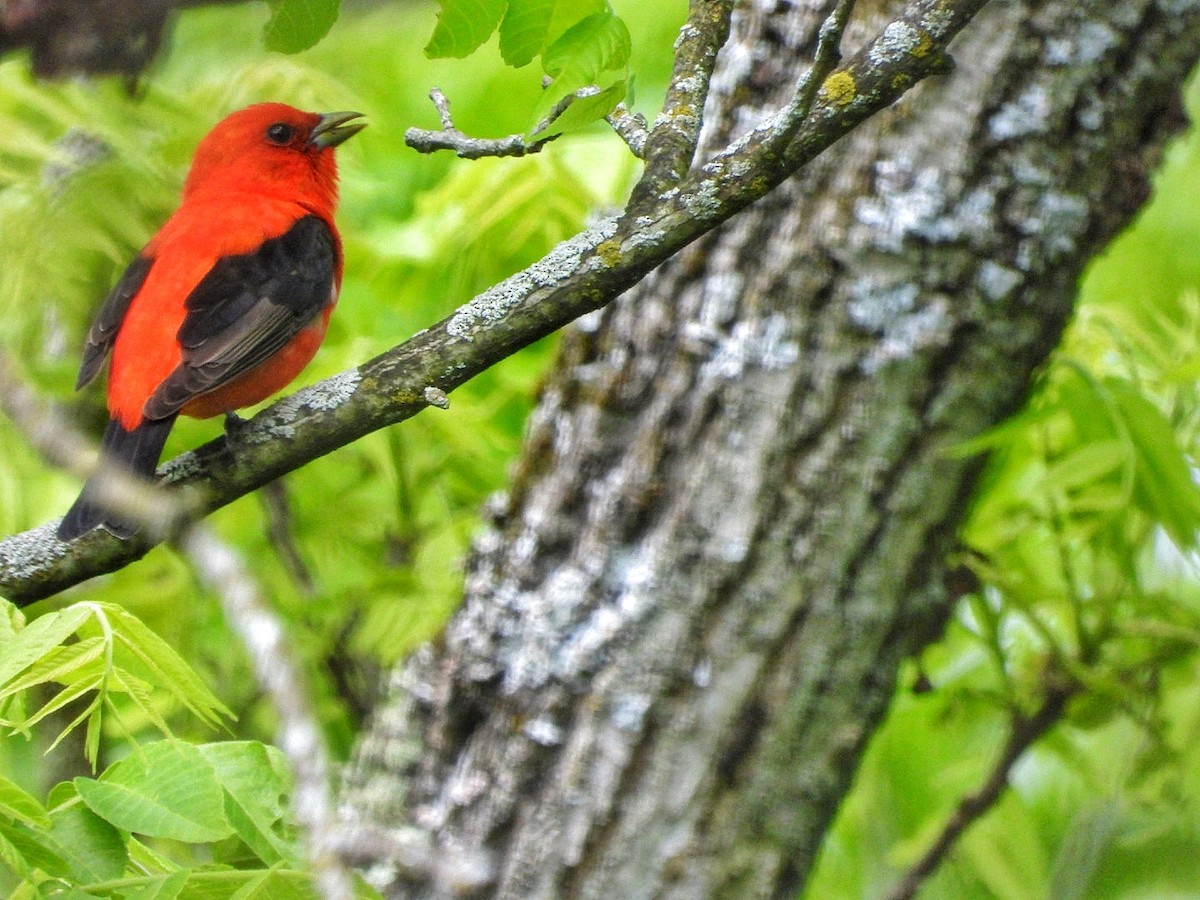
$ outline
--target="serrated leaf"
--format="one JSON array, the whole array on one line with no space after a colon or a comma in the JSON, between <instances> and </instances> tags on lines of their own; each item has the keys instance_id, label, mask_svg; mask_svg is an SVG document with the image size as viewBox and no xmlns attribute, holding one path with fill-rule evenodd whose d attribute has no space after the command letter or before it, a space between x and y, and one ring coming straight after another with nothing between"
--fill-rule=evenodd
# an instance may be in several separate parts
<instances>
[{"instance_id":1,"label":"serrated leaf","mask_svg":"<svg viewBox=\"0 0 1200 900\"><path fill-rule=\"evenodd\" d=\"M436 27L425 49L426 55L432 58L463 58L474 52L487 40L500 22L505 10L507 0L439 0L440 8Z\"/></svg>"},{"instance_id":2,"label":"serrated leaf","mask_svg":"<svg viewBox=\"0 0 1200 900\"><path fill-rule=\"evenodd\" d=\"M173 648L137 618L123 608L105 605L105 611L110 617L117 642L136 657L150 671L152 683L166 690L202 721L216 725L222 717L233 718L233 714L208 688Z\"/></svg>"},{"instance_id":3,"label":"serrated leaf","mask_svg":"<svg viewBox=\"0 0 1200 900\"><path fill-rule=\"evenodd\" d=\"M52 827L41 835L43 842L66 862L71 877L78 882L85 883L117 878L124 872L128 861L128 856L123 838L113 826L96 815L82 804L74 804L51 813Z\"/></svg>"},{"instance_id":4,"label":"serrated leaf","mask_svg":"<svg viewBox=\"0 0 1200 900\"><path fill-rule=\"evenodd\" d=\"M560 0L555 6L553 15L548 27L547 46L557 40L570 28L582 20L592 15L611 9L608 0Z\"/></svg>"},{"instance_id":5,"label":"serrated leaf","mask_svg":"<svg viewBox=\"0 0 1200 900\"><path fill-rule=\"evenodd\" d=\"M290 774L281 752L258 742L245 741L207 744L198 748L213 768L219 781L226 791L226 815L239 837L264 863L297 862L295 851L277 832L276 827L284 815L284 800L291 783Z\"/></svg>"},{"instance_id":6,"label":"serrated leaf","mask_svg":"<svg viewBox=\"0 0 1200 900\"><path fill-rule=\"evenodd\" d=\"M39 617L9 640L0 645L0 685L3 685L62 643L81 626L93 613L89 604L78 604L57 612Z\"/></svg>"},{"instance_id":7,"label":"serrated leaf","mask_svg":"<svg viewBox=\"0 0 1200 900\"><path fill-rule=\"evenodd\" d=\"M67 865L62 859L38 839L33 833L21 826L0 821L0 859L24 877L29 878L33 870L37 869L52 875L61 875L66 873Z\"/></svg>"},{"instance_id":8,"label":"serrated leaf","mask_svg":"<svg viewBox=\"0 0 1200 900\"><path fill-rule=\"evenodd\" d=\"M610 113L624 97L626 92L626 83L623 79L603 90L581 96L577 95L556 118L531 137L538 139L580 128L600 120Z\"/></svg>"},{"instance_id":9,"label":"serrated leaf","mask_svg":"<svg viewBox=\"0 0 1200 900\"><path fill-rule=\"evenodd\" d=\"M529 63L551 43L561 37L564 32L584 18L607 9L607 3L601 0L519 0L510 0L499 30L499 45L502 58L510 66L518 68Z\"/></svg>"},{"instance_id":10,"label":"serrated leaf","mask_svg":"<svg viewBox=\"0 0 1200 900\"><path fill-rule=\"evenodd\" d=\"M0 647L4 646L26 627L26 620L21 610L8 601L0 597Z\"/></svg>"},{"instance_id":11,"label":"serrated leaf","mask_svg":"<svg viewBox=\"0 0 1200 900\"><path fill-rule=\"evenodd\" d=\"M82 800L94 813L118 828L152 837L161 837L196 843L220 840L232 834L233 829L224 813L224 792L212 767L196 747L178 740L163 740L140 748L132 755L110 767L99 779L77 778L73 780Z\"/></svg>"},{"instance_id":12,"label":"serrated leaf","mask_svg":"<svg viewBox=\"0 0 1200 900\"><path fill-rule=\"evenodd\" d=\"M172 736L171 730L153 702L151 684L121 668L114 668L109 676L108 683L109 691L119 691L125 693L137 708L141 710L155 727L164 735L168 737Z\"/></svg>"},{"instance_id":13,"label":"serrated leaf","mask_svg":"<svg viewBox=\"0 0 1200 900\"><path fill-rule=\"evenodd\" d=\"M65 707L89 692L100 688L103 678L102 673L97 673L93 679L76 681L65 687L51 698L52 699L23 721L13 724L16 729L24 731L53 713ZM87 710L80 714L55 742L59 740L98 704L98 699L92 702Z\"/></svg>"},{"instance_id":14,"label":"serrated leaf","mask_svg":"<svg viewBox=\"0 0 1200 900\"><path fill-rule=\"evenodd\" d=\"M543 52L542 57L543 70L553 78L560 91L567 92L589 84L595 84L603 73L623 70L628 63L631 50L630 34L624 22L610 11L606 10L584 18L569 29Z\"/></svg>"},{"instance_id":15,"label":"serrated leaf","mask_svg":"<svg viewBox=\"0 0 1200 900\"><path fill-rule=\"evenodd\" d=\"M107 643L102 637L94 637L53 648L30 667L25 674L9 683L0 693L0 698L46 682L58 682L64 684L73 684L79 681L94 679L98 673L103 671L103 663L97 664L104 653Z\"/></svg>"},{"instance_id":16,"label":"serrated leaf","mask_svg":"<svg viewBox=\"0 0 1200 900\"><path fill-rule=\"evenodd\" d=\"M338 18L340 0L266 0L271 9L271 16L264 28L263 43L268 50L291 54L310 48L320 41L329 31Z\"/></svg>"}]
</instances>

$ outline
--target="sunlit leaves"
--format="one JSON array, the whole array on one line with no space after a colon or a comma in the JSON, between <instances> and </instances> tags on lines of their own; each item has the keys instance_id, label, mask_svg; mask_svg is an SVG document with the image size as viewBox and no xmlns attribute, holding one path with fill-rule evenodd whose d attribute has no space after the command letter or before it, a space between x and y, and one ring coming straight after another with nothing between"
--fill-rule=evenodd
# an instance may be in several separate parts
<instances>
[{"instance_id":1,"label":"sunlit leaves","mask_svg":"<svg viewBox=\"0 0 1200 900\"><path fill-rule=\"evenodd\" d=\"M544 51L543 66L547 74L570 89L596 82L604 73L623 70L628 63L631 47L630 35L626 24L608 9L580 20Z\"/></svg>"},{"instance_id":2,"label":"sunlit leaves","mask_svg":"<svg viewBox=\"0 0 1200 900\"><path fill-rule=\"evenodd\" d=\"M539 138L562 133L590 124L608 115L625 96L627 86L625 81L619 81L602 90L580 90L567 96L565 104L557 114L546 120L544 124L533 133L532 137Z\"/></svg>"},{"instance_id":3,"label":"sunlit leaves","mask_svg":"<svg viewBox=\"0 0 1200 900\"><path fill-rule=\"evenodd\" d=\"M436 28L424 52L431 57L443 57L462 58L476 51L492 34L504 15L508 3L504 0L441 0Z\"/></svg>"},{"instance_id":4,"label":"sunlit leaves","mask_svg":"<svg viewBox=\"0 0 1200 900\"><path fill-rule=\"evenodd\" d=\"M224 812L224 794L213 769L195 747L178 741L159 741L134 751L130 756L111 767L100 779L78 778L73 781L84 803L96 814L120 829L152 837L160 837L195 843L212 842L228 836L234 832Z\"/></svg>"},{"instance_id":5,"label":"sunlit leaves","mask_svg":"<svg viewBox=\"0 0 1200 900\"><path fill-rule=\"evenodd\" d=\"M158 705L166 698L171 699L211 726L231 714L169 645L123 608L113 604L84 602L37 618L27 627L0 635L0 706L5 712L0 722L18 730L26 730L51 714L82 700L86 703L61 733L60 738L82 722L87 724L87 752L93 763L97 755L102 721L117 695L126 699L164 733L170 733ZM56 686L57 691L37 710L26 715L16 703L26 691L40 685Z\"/></svg>"},{"instance_id":6,"label":"sunlit leaves","mask_svg":"<svg viewBox=\"0 0 1200 900\"><path fill-rule=\"evenodd\" d=\"M286 53L295 53L312 47L326 35L338 17L340 0L267 0L271 10L271 16L264 29L263 40L267 49Z\"/></svg>"},{"instance_id":7,"label":"sunlit leaves","mask_svg":"<svg viewBox=\"0 0 1200 900\"><path fill-rule=\"evenodd\" d=\"M90 896L148 897L217 897L309 898L313 896L293 832L286 820L283 800L291 781L278 751L253 741L195 746L178 740L165 740L141 746L95 779L79 777L52 790L48 809L17 787L0 779L0 861L30 886L48 877L70 882ZM153 842L164 841L211 845L214 864L189 868L150 848ZM243 865L236 869L221 861L228 856Z\"/></svg>"}]
</instances>

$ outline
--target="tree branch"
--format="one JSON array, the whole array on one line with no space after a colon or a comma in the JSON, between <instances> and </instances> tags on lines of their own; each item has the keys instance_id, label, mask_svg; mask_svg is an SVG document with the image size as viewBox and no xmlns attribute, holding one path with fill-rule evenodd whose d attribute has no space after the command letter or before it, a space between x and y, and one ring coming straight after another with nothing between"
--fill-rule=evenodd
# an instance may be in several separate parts
<instances>
[{"instance_id":1,"label":"tree branch","mask_svg":"<svg viewBox=\"0 0 1200 900\"><path fill-rule=\"evenodd\" d=\"M430 98L438 112L442 128L436 131L410 127L405 134L405 144L419 152L428 154L443 150L452 150L462 159L477 159L486 157L523 156L539 152L551 141L557 138L558 134L530 141L521 134L515 134L502 138L472 138L454 126L448 98L437 86L430 90ZM573 94L561 101L547 118L556 118L566 107Z\"/></svg>"},{"instance_id":2,"label":"tree branch","mask_svg":"<svg viewBox=\"0 0 1200 900\"><path fill-rule=\"evenodd\" d=\"M646 207L607 219L555 248L546 257L475 298L442 322L368 362L283 399L254 417L236 436L227 436L177 458L160 469L167 483L203 487L203 510L211 511L320 456L376 430L408 418L430 405L429 397L451 392L476 374L584 314L607 304L676 252L760 198L848 132L945 65L940 52L987 0L914 0L899 19L836 72L851 89L835 94L819 93L808 116L781 154L770 143L785 116L775 117L728 148ZM23 606L95 575L111 571L143 556L152 545L145 537L122 541L99 529L67 546L56 540L53 522L0 541L0 593Z\"/></svg>"},{"instance_id":3,"label":"tree branch","mask_svg":"<svg viewBox=\"0 0 1200 900\"><path fill-rule=\"evenodd\" d=\"M645 161L644 172L631 197L629 208L634 209L652 200L684 177L690 168L697 148L703 121L703 111L717 54L729 38L733 0L691 0L688 17L677 40L673 71L661 112L645 137L640 155Z\"/></svg>"},{"instance_id":4,"label":"tree branch","mask_svg":"<svg viewBox=\"0 0 1200 900\"><path fill-rule=\"evenodd\" d=\"M633 113L622 103L618 103L615 109L605 119L636 157L643 158L649 130L644 117L639 113Z\"/></svg>"},{"instance_id":5,"label":"tree branch","mask_svg":"<svg viewBox=\"0 0 1200 900\"><path fill-rule=\"evenodd\" d=\"M888 896L888 900L911 900L928 877L932 875L952 850L966 830L996 804L1008 786L1011 770L1023 753L1051 729L1062 717L1068 702L1077 689L1069 685L1051 686L1036 713L1031 715L1013 714L1005 744L985 782L974 792L962 798L932 845L908 871Z\"/></svg>"}]
</instances>

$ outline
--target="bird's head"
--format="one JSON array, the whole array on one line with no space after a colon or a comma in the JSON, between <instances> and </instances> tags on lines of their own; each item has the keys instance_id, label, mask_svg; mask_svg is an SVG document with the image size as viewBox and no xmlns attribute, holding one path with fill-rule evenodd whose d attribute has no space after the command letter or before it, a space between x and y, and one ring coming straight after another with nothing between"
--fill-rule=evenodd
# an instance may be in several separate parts
<instances>
[{"instance_id":1,"label":"bird's head","mask_svg":"<svg viewBox=\"0 0 1200 900\"><path fill-rule=\"evenodd\" d=\"M210 189L226 192L237 190L280 194L313 205L322 212L331 213L336 201L337 170L333 149L364 128L367 123L351 121L362 116L356 112L310 113L279 103L260 103L234 112L216 125L198 145L184 189L184 197Z\"/></svg>"}]
</instances>

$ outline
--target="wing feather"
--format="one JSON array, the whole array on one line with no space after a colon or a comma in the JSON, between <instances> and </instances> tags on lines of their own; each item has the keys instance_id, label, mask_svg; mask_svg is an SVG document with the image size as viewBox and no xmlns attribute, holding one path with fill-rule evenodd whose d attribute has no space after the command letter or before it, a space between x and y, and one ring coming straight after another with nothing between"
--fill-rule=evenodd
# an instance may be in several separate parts
<instances>
[{"instance_id":1,"label":"wing feather","mask_svg":"<svg viewBox=\"0 0 1200 900\"><path fill-rule=\"evenodd\" d=\"M176 413L191 400L225 385L273 356L313 321L330 300L335 269L336 247L328 225L318 216L301 217L284 235L268 240L251 253L223 258L216 263L185 300L186 316L177 334L182 350L182 361L147 400L142 414L154 420Z\"/></svg>"}]
</instances>

